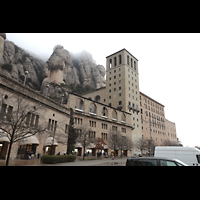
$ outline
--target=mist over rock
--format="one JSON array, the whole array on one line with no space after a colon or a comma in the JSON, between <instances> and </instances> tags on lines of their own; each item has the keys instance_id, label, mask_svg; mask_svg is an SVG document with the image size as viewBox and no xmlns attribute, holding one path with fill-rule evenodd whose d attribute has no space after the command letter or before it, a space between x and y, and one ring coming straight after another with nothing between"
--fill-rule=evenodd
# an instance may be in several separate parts
<instances>
[{"instance_id":1,"label":"mist over rock","mask_svg":"<svg viewBox=\"0 0 200 200\"><path fill-rule=\"evenodd\" d=\"M59 45L57 45L54 49L54 50L52 54L45 64L44 67L43 73L44 79L42 83L41 89L44 94L45 92L47 83L62 84L70 86L73 85L75 86L80 84L85 87L89 86L93 89L106 86L105 85L105 68L101 65L96 65L96 63L91 54L86 51L83 51L79 53L73 54L66 50L63 46Z\"/></svg>"}]
</instances>

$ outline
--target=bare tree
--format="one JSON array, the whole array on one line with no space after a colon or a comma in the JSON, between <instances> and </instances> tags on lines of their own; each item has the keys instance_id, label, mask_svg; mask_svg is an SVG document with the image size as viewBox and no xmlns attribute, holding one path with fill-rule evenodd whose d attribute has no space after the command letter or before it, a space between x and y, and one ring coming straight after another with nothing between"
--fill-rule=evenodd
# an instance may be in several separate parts
<instances>
[{"instance_id":1,"label":"bare tree","mask_svg":"<svg viewBox=\"0 0 200 200\"><path fill-rule=\"evenodd\" d=\"M167 139L163 141L163 145L166 146L178 146L180 145L176 142L171 141L168 139Z\"/></svg>"},{"instance_id":2,"label":"bare tree","mask_svg":"<svg viewBox=\"0 0 200 200\"><path fill-rule=\"evenodd\" d=\"M91 134L90 129L87 128L87 126L83 126L82 129L79 130L81 130L77 139L76 138L76 142L80 143L83 147L84 151L83 152L83 161L85 157L85 150L87 146L91 143L96 144L96 140L94 136L94 135Z\"/></svg>"},{"instance_id":3,"label":"bare tree","mask_svg":"<svg viewBox=\"0 0 200 200\"><path fill-rule=\"evenodd\" d=\"M141 155L143 155L143 151L146 150L147 144L147 140L146 140L142 138L138 139L138 141L136 143L136 147L141 151Z\"/></svg>"},{"instance_id":4,"label":"bare tree","mask_svg":"<svg viewBox=\"0 0 200 200\"><path fill-rule=\"evenodd\" d=\"M117 150L120 148L121 144L121 140L122 136L120 132L120 131L115 130L111 129L109 131L108 137L108 141L107 139L109 147L114 150L114 152ZM115 157L115 153L114 153L114 157Z\"/></svg>"},{"instance_id":5,"label":"bare tree","mask_svg":"<svg viewBox=\"0 0 200 200\"><path fill-rule=\"evenodd\" d=\"M1 99L0 102L1 109L0 120L0 129L7 133L6 134L8 138L9 142L9 147L6 162L6 166L8 166L9 162L10 155L13 143L17 142L21 140L32 136L36 134L36 133L40 133L45 130L39 124L39 110L42 108L39 106L35 106L30 104L28 101L17 95L13 95L8 98L8 96L2 93ZM10 102L14 102L14 106L11 106L7 105L5 99L8 101L11 100Z\"/></svg>"},{"instance_id":6,"label":"bare tree","mask_svg":"<svg viewBox=\"0 0 200 200\"><path fill-rule=\"evenodd\" d=\"M127 136L122 136L121 143L120 147L121 145L121 152L122 154L122 150L126 150L128 154L128 151L132 149L133 148L133 144L130 138L126 137Z\"/></svg>"},{"instance_id":7,"label":"bare tree","mask_svg":"<svg viewBox=\"0 0 200 200\"><path fill-rule=\"evenodd\" d=\"M155 150L156 142L153 138L152 140L150 139L146 139L146 149L149 153L150 157L151 156L153 155Z\"/></svg>"}]
</instances>

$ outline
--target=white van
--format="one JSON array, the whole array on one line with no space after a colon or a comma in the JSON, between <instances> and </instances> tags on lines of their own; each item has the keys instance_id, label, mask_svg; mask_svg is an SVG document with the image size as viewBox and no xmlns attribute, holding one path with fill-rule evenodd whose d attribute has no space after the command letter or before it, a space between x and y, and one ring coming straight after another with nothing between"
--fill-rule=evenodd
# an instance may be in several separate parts
<instances>
[{"instance_id":1,"label":"white van","mask_svg":"<svg viewBox=\"0 0 200 200\"><path fill-rule=\"evenodd\" d=\"M154 157L161 157L171 159L177 159L187 164L187 165L194 166L200 166L200 150L196 148L191 147L173 146L156 146L155 148L155 152Z\"/></svg>"}]
</instances>

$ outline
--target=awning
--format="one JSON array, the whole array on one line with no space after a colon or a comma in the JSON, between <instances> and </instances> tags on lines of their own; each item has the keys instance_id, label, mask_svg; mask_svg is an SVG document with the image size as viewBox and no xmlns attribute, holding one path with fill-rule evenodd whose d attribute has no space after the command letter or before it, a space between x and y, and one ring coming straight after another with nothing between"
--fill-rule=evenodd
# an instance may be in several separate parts
<instances>
[{"instance_id":1,"label":"awning","mask_svg":"<svg viewBox=\"0 0 200 200\"><path fill-rule=\"evenodd\" d=\"M58 144L56 140L54 138L54 144L53 141L53 137L48 137L45 142L44 146L51 146L53 142L53 146L58 146Z\"/></svg>"},{"instance_id":2,"label":"awning","mask_svg":"<svg viewBox=\"0 0 200 200\"><path fill-rule=\"evenodd\" d=\"M1 129L0 130L0 142L9 142L10 143L7 133L5 132Z\"/></svg>"},{"instance_id":3,"label":"awning","mask_svg":"<svg viewBox=\"0 0 200 200\"><path fill-rule=\"evenodd\" d=\"M89 146L88 144L87 149L91 149L95 148L95 145L93 143L89 143Z\"/></svg>"},{"instance_id":4,"label":"awning","mask_svg":"<svg viewBox=\"0 0 200 200\"><path fill-rule=\"evenodd\" d=\"M75 147L76 148L83 148L81 144L81 143L76 142Z\"/></svg>"},{"instance_id":5,"label":"awning","mask_svg":"<svg viewBox=\"0 0 200 200\"><path fill-rule=\"evenodd\" d=\"M29 133L25 136L26 138L21 139L20 144L20 145L35 144L39 145L39 142L36 136Z\"/></svg>"}]
</instances>

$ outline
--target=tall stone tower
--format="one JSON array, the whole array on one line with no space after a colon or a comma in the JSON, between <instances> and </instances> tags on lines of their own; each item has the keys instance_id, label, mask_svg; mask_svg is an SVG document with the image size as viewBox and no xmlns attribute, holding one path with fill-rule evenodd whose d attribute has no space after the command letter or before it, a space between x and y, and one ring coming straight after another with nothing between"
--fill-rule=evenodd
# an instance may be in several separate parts
<instances>
[{"instance_id":1,"label":"tall stone tower","mask_svg":"<svg viewBox=\"0 0 200 200\"><path fill-rule=\"evenodd\" d=\"M4 41L6 38L6 33L0 33L0 65L4 64L3 56L4 48Z\"/></svg>"},{"instance_id":2,"label":"tall stone tower","mask_svg":"<svg viewBox=\"0 0 200 200\"><path fill-rule=\"evenodd\" d=\"M140 104L139 81L138 64L138 60L129 52L125 49L123 49L111 55L106 57L106 103L118 109L123 110L132 114L131 121L133 127L132 136L133 143L137 141L141 136L141 123ZM134 147L133 151L137 150Z\"/></svg>"}]
</instances>

